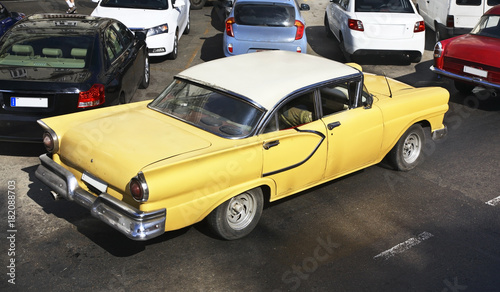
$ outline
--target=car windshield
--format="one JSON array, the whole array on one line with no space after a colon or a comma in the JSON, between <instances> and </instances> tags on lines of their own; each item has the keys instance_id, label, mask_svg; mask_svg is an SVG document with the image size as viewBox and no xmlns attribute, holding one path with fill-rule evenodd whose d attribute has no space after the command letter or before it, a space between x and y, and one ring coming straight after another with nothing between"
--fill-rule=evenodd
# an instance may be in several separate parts
<instances>
[{"instance_id":1,"label":"car windshield","mask_svg":"<svg viewBox=\"0 0 500 292\"><path fill-rule=\"evenodd\" d=\"M500 38L500 16L496 15L492 15L488 16L483 16L480 20L479 22L471 32L471 34L497 38Z\"/></svg>"},{"instance_id":2,"label":"car windshield","mask_svg":"<svg viewBox=\"0 0 500 292\"><path fill-rule=\"evenodd\" d=\"M83 35L41 34L37 35L19 34L15 35L11 34L4 41L0 49L0 65L10 66L35 67L68 68L72 69L89 67L90 53L93 47L94 37L89 35Z\"/></svg>"},{"instance_id":3,"label":"car windshield","mask_svg":"<svg viewBox=\"0 0 500 292\"><path fill-rule=\"evenodd\" d=\"M355 0L355 12L374 12L395 13L415 13L410 3L410 0Z\"/></svg>"},{"instance_id":4,"label":"car windshield","mask_svg":"<svg viewBox=\"0 0 500 292\"><path fill-rule=\"evenodd\" d=\"M168 9L168 0L152 0L154 1L148 0L102 0L99 6L108 7L133 8L142 9L152 9L163 10Z\"/></svg>"},{"instance_id":5,"label":"car windshield","mask_svg":"<svg viewBox=\"0 0 500 292\"><path fill-rule=\"evenodd\" d=\"M216 135L228 138L234 138L245 137L252 133L263 114L263 112L253 105L243 100L223 94L219 92L179 80L176 80L168 87L154 100L149 105L150 108L171 116L203 129Z\"/></svg>"},{"instance_id":6,"label":"car windshield","mask_svg":"<svg viewBox=\"0 0 500 292\"><path fill-rule=\"evenodd\" d=\"M293 6L287 5L281 5L277 4L273 5L263 4L242 4L236 5L234 13L235 21L239 25L262 26L290 27L294 25L295 21L295 11Z\"/></svg>"}]
</instances>

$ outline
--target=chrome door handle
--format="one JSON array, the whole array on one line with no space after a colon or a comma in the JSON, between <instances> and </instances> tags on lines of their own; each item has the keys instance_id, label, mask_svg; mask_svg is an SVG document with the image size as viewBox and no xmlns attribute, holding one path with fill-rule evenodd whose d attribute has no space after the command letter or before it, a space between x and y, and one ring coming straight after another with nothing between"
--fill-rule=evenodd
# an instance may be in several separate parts
<instances>
[{"instance_id":1,"label":"chrome door handle","mask_svg":"<svg viewBox=\"0 0 500 292\"><path fill-rule=\"evenodd\" d=\"M279 140L274 140L276 141L272 141L264 143L263 147L266 151L267 150L271 148L279 145L280 144Z\"/></svg>"}]
</instances>

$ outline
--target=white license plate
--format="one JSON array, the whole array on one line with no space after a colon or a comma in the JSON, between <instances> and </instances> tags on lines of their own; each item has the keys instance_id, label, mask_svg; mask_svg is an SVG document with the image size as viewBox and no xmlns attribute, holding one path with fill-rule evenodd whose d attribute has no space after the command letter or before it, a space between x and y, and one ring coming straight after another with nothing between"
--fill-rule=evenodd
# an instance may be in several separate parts
<instances>
[{"instance_id":1,"label":"white license plate","mask_svg":"<svg viewBox=\"0 0 500 292\"><path fill-rule=\"evenodd\" d=\"M82 181L83 181L90 185L101 192L101 193L105 193L107 190L108 185L100 180L96 178L90 174L86 172L85 171L82 175Z\"/></svg>"},{"instance_id":2,"label":"white license plate","mask_svg":"<svg viewBox=\"0 0 500 292\"><path fill-rule=\"evenodd\" d=\"M472 74L478 76L485 78L487 77L488 73L487 71L475 68L468 66L464 66L463 71L466 73Z\"/></svg>"},{"instance_id":3,"label":"white license plate","mask_svg":"<svg viewBox=\"0 0 500 292\"><path fill-rule=\"evenodd\" d=\"M43 108L48 108L48 100L47 98L31 97L11 97L10 102L11 107L24 107Z\"/></svg>"}]
</instances>

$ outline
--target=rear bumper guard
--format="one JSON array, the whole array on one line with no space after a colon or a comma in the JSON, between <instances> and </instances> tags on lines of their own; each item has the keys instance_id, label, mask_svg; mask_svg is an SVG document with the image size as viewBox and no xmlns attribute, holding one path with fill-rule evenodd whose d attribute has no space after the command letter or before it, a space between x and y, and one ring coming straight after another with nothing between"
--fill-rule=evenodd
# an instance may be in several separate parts
<instances>
[{"instance_id":1,"label":"rear bumper guard","mask_svg":"<svg viewBox=\"0 0 500 292\"><path fill-rule=\"evenodd\" d=\"M37 169L35 174L37 178L59 195L63 197L69 201L73 201L90 210L91 215L99 219L124 234L129 238L134 240L143 241L159 236L165 232L166 213L166 209L162 209L150 212L144 212L117 199L106 193L101 193L98 197L79 187L76 177L66 169L52 160L46 153L40 156L41 165Z\"/></svg>"}]
</instances>

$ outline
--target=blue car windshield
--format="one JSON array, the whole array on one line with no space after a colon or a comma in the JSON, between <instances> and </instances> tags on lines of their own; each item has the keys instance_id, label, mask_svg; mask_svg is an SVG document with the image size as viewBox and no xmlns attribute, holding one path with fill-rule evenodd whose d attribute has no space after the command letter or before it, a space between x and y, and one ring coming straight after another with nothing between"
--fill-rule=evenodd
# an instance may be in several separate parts
<instances>
[{"instance_id":1,"label":"blue car windshield","mask_svg":"<svg viewBox=\"0 0 500 292\"><path fill-rule=\"evenodd\" d=\"M149 105L150 108L183 121L217 135L228 138L238 138L245 137L253 133L259 121L263 114L263 111L242 99L223 94L216 91L179 80L175 80L154 100Z\"/></svg>"},{"instance_id":2,"label":"blue car windshield","mask_svg":"<svg viewBox=\"0 0 500 292\"><path fill-rule=\"evenodd\" d=\"M133 8L142 9L147 9L164 10L168 9L168 0L157 0L153 1L147 0L102 0L99 6L108 7Z\"/></svg>"},{"instance_id":3,"label":"blue car windshield","mask_svg":"<svg viewBox=\"0 0 500 292\"><path fill-rule=\"evenodd\" d=\"M411 5L409 0L355 0L355 12L373 12L396 13L414 13L413 7Z\"/></svg>"},{"instance_id":4,"label":"blue car windshield","mask_svg":"<svg viewBox=\"0 0 500 292\"><path fill-rule=\"evenodd\" d=\"M283 5L277 4L273 5L265 4L248 4L238 4L233 8L235 9L234 14L235 22L240 25L259 26L292 27L295 22L295 10L293 6L289 5Z\"/></svg>"},{"instance_id":5,"label":"blue car windshield","mask_svg":"<svg viewBox=\"0 0 500 292\"><path fill-rule=\"evenodd\" d=\"M471 34L484 36L496 38L500 38L500 16L496 15L492 15L488 16L483 16L478 23L471 32Z\"/></svg>"}]
</instances>

